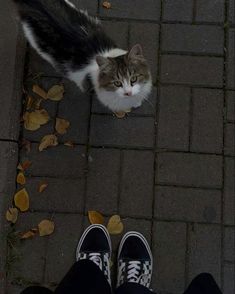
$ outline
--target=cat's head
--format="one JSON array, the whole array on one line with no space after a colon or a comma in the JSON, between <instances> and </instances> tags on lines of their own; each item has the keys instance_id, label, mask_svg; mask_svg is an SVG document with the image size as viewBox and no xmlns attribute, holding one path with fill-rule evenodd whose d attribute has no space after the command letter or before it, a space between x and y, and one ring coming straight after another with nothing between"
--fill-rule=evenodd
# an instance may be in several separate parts
<instances>
[{"instance_id":1,"label":"cat's head","mask_svg":"<svg viewBox=\"0 0 235 294\"><path fill-rule=\"evenodd\" d=\"M106 91L111 92L115 92L118 97L125 99L132 97L136 95L144 95L145 90L145 86L151 84L151 76L149 68L146 59L144 58L141 46L137 44L126 54L114 58L99 56L97 56L96 60L99 67L100 68L98 80L99 88Z\"/></svg>"}]
</instances>

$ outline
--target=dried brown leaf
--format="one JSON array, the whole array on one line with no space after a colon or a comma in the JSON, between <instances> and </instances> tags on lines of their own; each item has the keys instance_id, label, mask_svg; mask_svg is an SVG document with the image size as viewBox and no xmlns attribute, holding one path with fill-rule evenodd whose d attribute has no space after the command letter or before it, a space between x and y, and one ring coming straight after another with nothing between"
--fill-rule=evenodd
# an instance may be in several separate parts
<instances>
[{"instance_id":1,"label":"dried brown leaf","mask_svg":"<svg viewBox=\"0 0 235 294\"><path fill-rule=\"evenodd\" d=\"M107 227L108 232L113 235L120 234L122 233L124 228L123 224L119 215L115 215L113 216L109 219L109 221Z\"/></svg>"},{"instance_id":2,"label":"dried brown leaf","mask_svg":"<svg viewBox=\"0 0 235 294\"><path fill-rule=\"evenodd\" d=\"M50 235L54 232L54 228L55 228L54 222L53 222L49 220L44 220L40 222L38 226L39 230L39 235L41 236L45 236Z\"/></svg>"},{"instance_id":3,"label":"dried brown leaf","mask_svg":"<svg viewBox=\"0 0 235 294\"><path fill-rule=\"evenodd\" d=\"M37 85L33 85L33 89L32 89L34 93L35 93L44 99L47 99L47 95L46 91L39 86Z\"/></svg>"},{"instance_id":4,"label":"dried brown leaf","mask_svg":"<svg viewBox=\"0 0 235 294\"><path fill-rule=\"evenodd\" d=\"M102 214L96 211L88 211L88 217L91 224L102 224L103 226L104 222L104 218Z\"/></svg>"},{"instance_id":5,"label":"dried brown leaf","mask_svg":"<svg viewBox=\"0 0 235 294\"><path fill-rule=\"evenodd\" d=\"M111 3L108 1L104 1L102 5L104 8L109 9L111 8Z\"/></svg>"},{"instance_id":6,"label":"dried brown leaf","mask_svg":"<svg viewBox=\"0 0 235 294\"><path fill-rule=\"evenodd\" d=\"M32 229L27 232L21 234L20 239L24 239L24 240L35 237L37 235L38 231L38 229L34 228Z\"/></svg>"},{"instance_id":7,"label":"dried brown leaf","mask_svg":"<svg viewBox=\"0 0 235 294\"><path fill-rule=\"evenodd\" d=\"M64 145L70 147L74 147L74 143L72 141L68 141L64 143Z\"/></svg>"},{"instance_id":8,"label":"dried brown leaf","mask_svg":"<svg viewBox=\"0 0 235 294\"><path fill-rule=\"evenodd\" d=\"M9 208L6 213L6 217L7 221L8 221L14 224L17 222L18 216L18 209L16 208Z\"/></svg>"},{"instance_id":9,"label":"dried brown leaf","mask_svg":"<svg viewBox=\"0 0 235 294\"><path fill-rule=\"evenodd\" d=\"M29 208L29 196L25 188L21 190L16 193L14 197L14 202L16 207L20 209L21 212L24 212L28 210Z\"/></svg>"},{"instance_id":10,"label":"dried brown leaf","mask_svg":"<svg viewBox=\"0 0 235 294\"><path fill-rule=\"evenodd\" d=\"M39 146L39 150L40 152L48 148L48 147L57 146L58 144L58 138L53 134L49 134L51 135L47 135L43 137Z\"/></svg>"},{"instance_id":11,"label":"dried brown leaf","mask_svg":"<svg viewBox=\"0 0 235 294\"><path fill-rule=\"evenodd\" d=\"M58 118L56 118L56 125L55 127L57 132L61 135L65 134L70 125L70 122L64 119Z\"/></svg>"},{"instance_id":12,"label":"dried brown leaf","mask_svg":"<svg viewBox=\"0 0 235 294\"><path fill-rule=\"evenodd\" d=\"M18 167L21 167L23 172L24 171L25 171L31 166L32 162L28 160L23 161L20 165L19 163Z\"/></svg>"},{"instance_id":13,"label":"dried brown leaf","mask_svg":"<svg viewBox=\"0 0 235 294\"><path fill-rule=\"evenodd\" d=\"M63 99L65 90L64 91L64 86L62 85L54 85L54 86L50 88L47 94L47 99L49 99L53 101L59 101Z\"/></svg>"},{"instance_id":14,"label":"dried brown leaf","mask_svg":"<svg viewBox=\"0 0 235 294\"><path fill-rule=\"evenodd\" d=\"M26 179L23 173L24 172L19 172L17 176L17 180L16 180L18 184L23 185L25 185L26 181Z\"/></svg>"},{"instance_id":15,"label":"dried brown leaf","mask_svg":"<svg viewBox=\"0 0 235 294\"><path fill-rule=\"evenodd\" d=\"M34 101L33 97L28 95L26 99L26 109L28 110L32 108Z\"/></svg>"},{"instance_id":16,"label":"dried brown leaf","mask_svg":"<svg viewBox=\"0 0 235 294\"><path fill-rule=\"evenodd\" d=\"M48 183L44 182L42 182L39 184L38 191L40 193L41 193L48 187Z\"/></svg>"}]
</instances>

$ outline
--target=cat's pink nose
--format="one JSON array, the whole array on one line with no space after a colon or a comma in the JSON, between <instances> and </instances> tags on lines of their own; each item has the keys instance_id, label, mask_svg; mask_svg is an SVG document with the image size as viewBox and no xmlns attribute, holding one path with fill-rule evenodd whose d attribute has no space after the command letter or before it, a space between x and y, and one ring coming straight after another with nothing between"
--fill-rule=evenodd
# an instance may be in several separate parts
<instances>
[{"instance_id":1,"label":"cat's pink nose","mask_svg":"<svg viewBox=\"0 0 235 294\"><path fill-rule=\"evenodd\" d=\"M132 92L131 91L127 91L126 93L125 91L125 96L132 96Z\"/></svg>"}]
</instances>

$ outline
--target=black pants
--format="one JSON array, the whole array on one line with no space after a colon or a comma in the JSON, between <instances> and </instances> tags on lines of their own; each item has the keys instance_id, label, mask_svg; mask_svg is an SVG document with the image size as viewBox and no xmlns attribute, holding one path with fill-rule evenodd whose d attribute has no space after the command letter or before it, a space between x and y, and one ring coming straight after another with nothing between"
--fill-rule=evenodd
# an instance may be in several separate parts
<instances>
[{"instance_id":1,"label":"black pants","mask_svg":"<svg viewBox=\"0 0 235 294\"><path fill-rule=\"evenodd\" d=\"M76 263L75 263L54 292L48 289L41 287L30 287L24 290L21 294L49 294L53 293L58 294L111 294L111 288L107 280L103 274L98 267L92 261L86 260L82 260ZM216 283L211 275L205 273L198 276L193 280L184 294L222 294ZM142 286L135 283L126 283L115 290L115 294L154 294L150 290Z\"/></svg>"}]
</instances>

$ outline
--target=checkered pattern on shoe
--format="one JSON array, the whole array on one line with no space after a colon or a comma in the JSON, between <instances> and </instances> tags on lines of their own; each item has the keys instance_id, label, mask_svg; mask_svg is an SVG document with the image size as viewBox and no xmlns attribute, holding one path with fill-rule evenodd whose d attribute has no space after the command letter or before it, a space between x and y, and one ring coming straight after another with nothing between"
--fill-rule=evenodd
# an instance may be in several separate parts
<instances>
[{"instance_id":1,"label":"checkered pattern on shoe","mask_svg":"<svg viewBox=\"0 0 235 294\"><path fill-rule=\"evenodd\" d=\"M100 269L104 274L110 284L111 284L110 269L110 254L108 253L93 253L95 252L89 253L82 252L77 254L77 260L79 260L88 259L94 262Z\"/></svg>"},{"instance_id":2,"label":"checkered pattern on shoe","mask_svg":"<svg viewBox=\"0 0 235 294\"><path fill-rule=\"evenodd\" d=\"M144 261L140 261L140 260L136 261L130 260L119 260L118 269L118 282L117 286L119 286L126 282L132 282L140 284L148 288L150 287L152 272L152 262L148 260Z\"/></svg>"}]
</instances>

